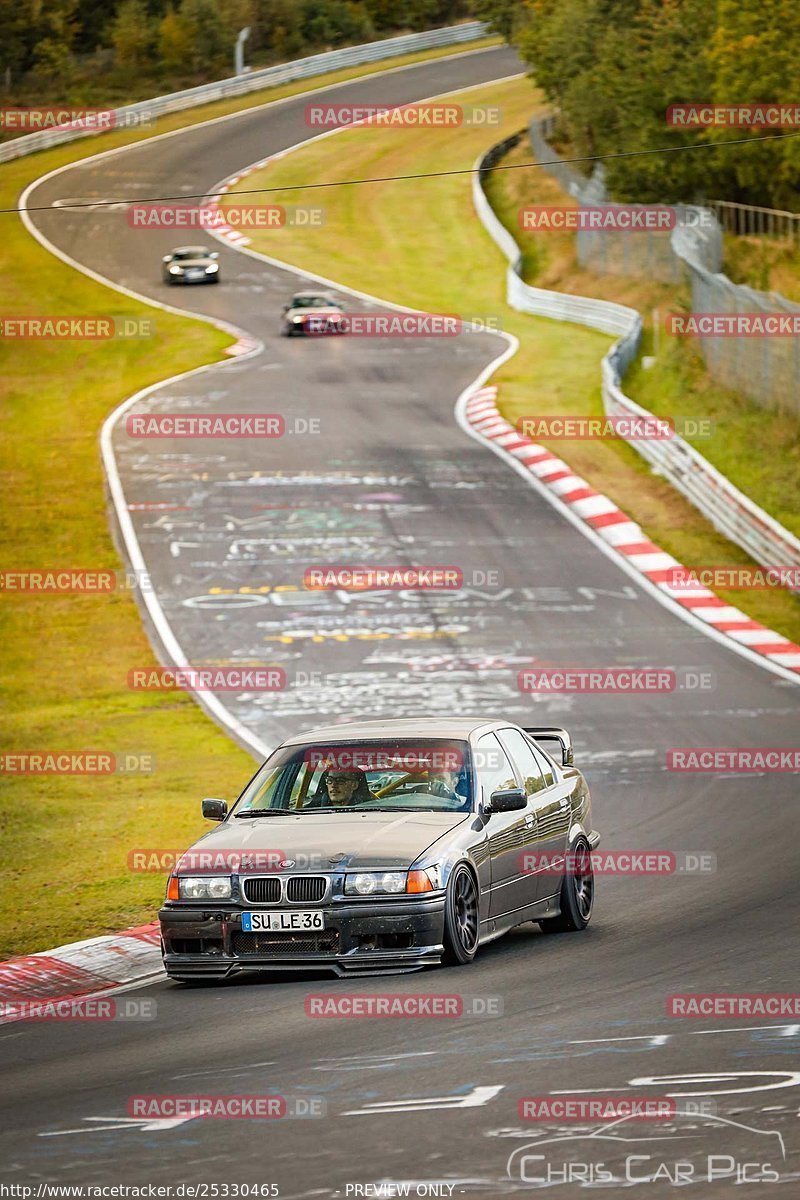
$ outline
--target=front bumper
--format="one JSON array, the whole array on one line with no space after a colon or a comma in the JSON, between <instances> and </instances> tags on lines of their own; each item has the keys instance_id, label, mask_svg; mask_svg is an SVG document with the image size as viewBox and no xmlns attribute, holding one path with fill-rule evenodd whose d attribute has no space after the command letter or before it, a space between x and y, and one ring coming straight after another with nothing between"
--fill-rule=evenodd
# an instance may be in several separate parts
<instances>
[{"instance_id":1,"label":"front bumper","mask_svg":"<svg viewBox=\"0 0 800 1200\"><path fill-rule=\"evenodd\" d=\"M218 281L219 276L218 272L207 274L200 276L188 277L184 275L164 275L165 281L172 284L196 285L208 283L214 283Z\"/></svg>"},{"instance_id":2,"label":"front bumper","mask_svg":"<svg viewBox=\"0 0 800 1200\"><path fill-rule=\"evenodd\" d=\"M313 329L309 327L310 323L302 322L286 322L285 326L290 336L296 335L310 337L322 337L337 336L347 333L344 323L338 324L332 324L327 328L323 330L319 329Z\"/></svg>"},{"instance_id":3,"label":"front bumper","mask_svg":"<svg viewBox=\"0 0 800 1200\"><path fill-rule=\"evenodd\" d=\"M325 917L325 930L288 933L246 933L242 930L241 907L217 908L176 903L163 907L159 913L165 970L170 977L181 980L226 978L244 972L308 970L329 971L340 976L417 970L440 961L443 952L444 892L430 897L374 902L359 901L330 904L320 909Z\"/></svg>"}]
</instances>

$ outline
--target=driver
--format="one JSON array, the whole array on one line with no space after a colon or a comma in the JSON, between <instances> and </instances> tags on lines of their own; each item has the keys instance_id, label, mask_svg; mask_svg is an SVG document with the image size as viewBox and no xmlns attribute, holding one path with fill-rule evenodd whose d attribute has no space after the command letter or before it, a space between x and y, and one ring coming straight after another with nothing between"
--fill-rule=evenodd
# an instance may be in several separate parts
<instances>
[{"instance_id":1,"label":"driver","mask_svg":"<svg viewBox=\"0 0 800 1200\"><path fill-rule=\"evenodd\" d=\"M357 767L342 769L331 767L326 770L321 777L318 789L313 799L306 804L304 808L335 807L344 807L362 803L374 798L368 786L365 772Z\"/></svg>"}]
</instances>

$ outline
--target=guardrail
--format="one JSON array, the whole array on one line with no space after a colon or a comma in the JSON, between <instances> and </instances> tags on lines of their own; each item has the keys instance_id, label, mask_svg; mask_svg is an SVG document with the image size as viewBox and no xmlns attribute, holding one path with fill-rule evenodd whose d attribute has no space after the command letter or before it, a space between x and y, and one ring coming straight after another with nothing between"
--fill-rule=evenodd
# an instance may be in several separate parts
<instances>
[{"instance_id":1,"label":"guardrail","mask_svg":"<svg viewBox=\"0 0 800 1200\"><path fill-rule=\"evenodd\" d=\"M523 138L523 131L495 146L476 161L473 177L473 202L481 222L509 262L507 274L507 303L516 310L561 321L574 322L619 337L601 361L602 396L606 414L654 418L651 414L622 391L622 378L638 352L642 330L642 318L635 309L599 299L572 296L528 285L520 278L521 252L517 242L492 210L483 186L486 173L503 155ZM712 522L713 526L745 551L762 566L800 566L800 540L746 496L677 433L669 439L630 442L648 462Z\"/></svg>"},{"instance_id":2,"label":"guardrail","mask_svg":"<svg viewBox=\"0 0 800 1200\"><path fill-rule=\"evenodd\" d=\"M580 264L595 271L678 283L688 277L691 288L691 311L699 313L768 313L797 317L800 307L776 292L765 293L733 282L723 272L723 229L718 211L740 210L751 215L761 213L765 232L776 237L800 217L771 210L714 202L709 206L675 206L679 221L670 232L638 233L632 238L625 233L579 229L577 235L577 256ZM743 393L762 405L800 413L800 337L717 337L703 336L698 343L710 375L727 386ZM553 131L553 115L532 120L528 133L535 156L580 205L615 207L607 198L602 164L597 164L590 180L579 174L571 164L562 161L547 139Z\"/></svg>"},{"instance_id":3,"label":"guardrail","mask_svg":"<svg viewBox=\"0 0 800 1200\"><path fill-rule=\"evenodd\" d=\"M800 214L782 210L778 210L735 202L715 200L707 200L704 205L714 211L724 230L738 236L752 236L773 238L790 241L800 238Z\"/></svg>"},{"instance_id":4,"label":"guardrail","mask_svg":"<svg viewBox=\"0 0 800 1200\"><path fill-rule=\"evenodd\" d=\"M406 35L327 52L143 101L112 110L116 127L132 127L163 115L223 99L227 99L351 66L366 64L409 53L466 43L488 35L491 31L487 23L475 21L458 25ZM0 144L0 163L80 138L97 136L97 131L70 124L28 134Z\"/></svg>"}]
</instances>

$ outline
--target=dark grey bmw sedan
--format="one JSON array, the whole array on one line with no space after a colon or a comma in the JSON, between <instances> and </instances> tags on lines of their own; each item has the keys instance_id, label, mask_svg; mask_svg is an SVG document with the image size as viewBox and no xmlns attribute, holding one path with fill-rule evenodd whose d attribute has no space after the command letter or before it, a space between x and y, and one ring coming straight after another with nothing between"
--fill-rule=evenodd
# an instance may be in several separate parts
<instances>
[{"instance_id":1,"label":"dark grey bmw sedan","mask_svg":"<svg viewBox=\"0 0 800 1200\"><path fill-rule=\"evenodd\" d=\"M593 908L592 852L601 840L593 827L589 788L574 764L570 734L559 728L524 729L504 720L404 719L347 724L314 730L283 742L260 768L229 812L224 800L203 800L203 816L220 823L182 856L170 878L160 918L165 969L176 980L223 979L240 972L325 969L341 976L421 968L432 963L470 963L480 946L523 922L537 922L546 933L584 929Z\"/></svg>"}]
</instances>

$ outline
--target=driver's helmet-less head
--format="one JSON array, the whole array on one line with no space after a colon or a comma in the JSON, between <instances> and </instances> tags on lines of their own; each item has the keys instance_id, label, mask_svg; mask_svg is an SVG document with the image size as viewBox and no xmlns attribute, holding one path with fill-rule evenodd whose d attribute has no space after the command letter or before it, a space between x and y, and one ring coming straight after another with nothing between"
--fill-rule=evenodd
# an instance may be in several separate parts
<instances>
[{"instance_id":1,"label":"driver's helmet-less head","mask_svg":"<svg viewBox=\"0 0 800 1200\"><path fill-rule=\"evenodd\" d=\"M355 767L344 769L329 767L321 777L317 795L331 803L354 804L373 799L373 796L368 786L365 773L361 768Z\"/></svg>"}]
</instances>

